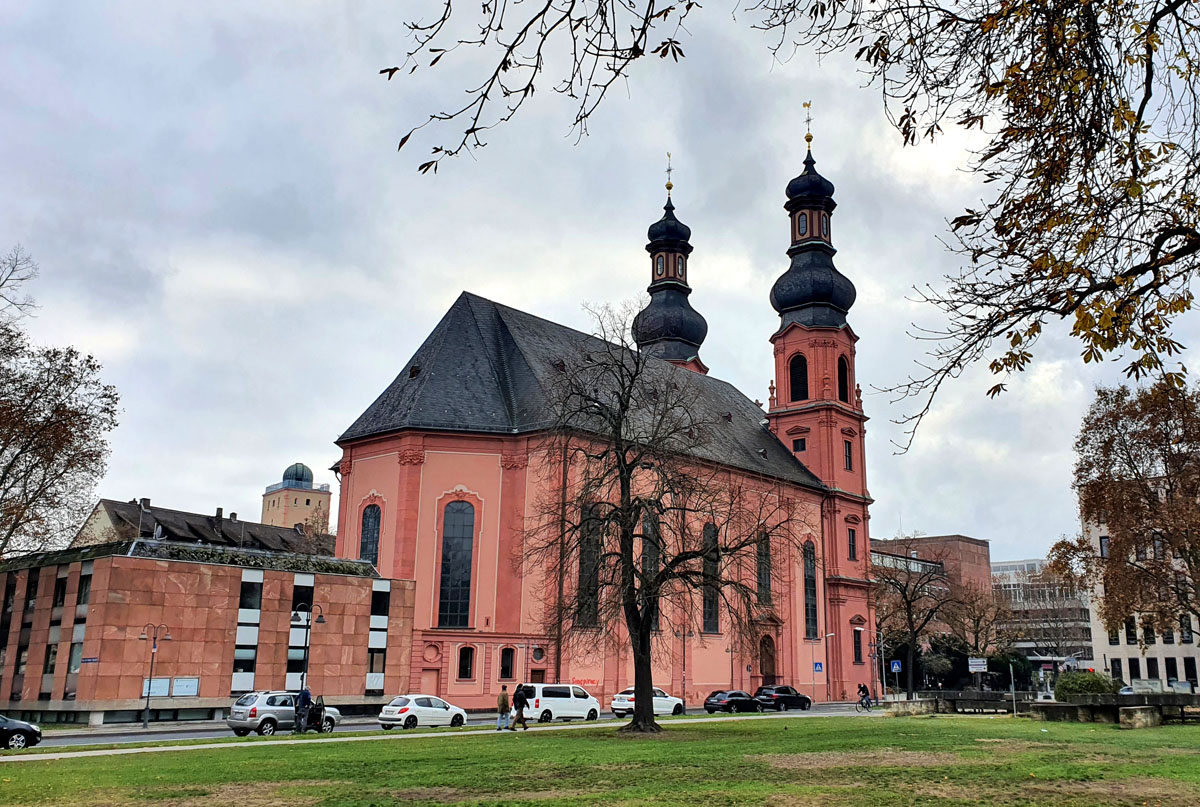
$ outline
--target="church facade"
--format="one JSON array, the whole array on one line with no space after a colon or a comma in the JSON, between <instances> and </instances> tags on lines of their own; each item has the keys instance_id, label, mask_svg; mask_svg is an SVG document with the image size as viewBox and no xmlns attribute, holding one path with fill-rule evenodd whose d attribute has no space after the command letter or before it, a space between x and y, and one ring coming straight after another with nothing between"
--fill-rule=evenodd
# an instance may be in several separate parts
<instances>
[{"instance_id":1,"label":"church facade","mask_svg":"<svg viewBox=\"0 0 1200 807\"><path fill-rule=\"evenodd\" d=\"M545 393L568 347L586 335L464 291L389 387L339 438L340 500L336 552L340 557L370 560L384 577L415 581L409 689L439 695L467 708L492 706L502 684L545 681L583 684L603 702L634 682L628 642L598 640L591 648L556 647L545 627L547 575L522 559L522 533L548 483L539 468L538 437L552 425ZM655 649L655 684L697 705L712 690L787 682L818 701L847 699L859 683L875 684L870 654L874 630L869 577L870 545L864 447L864 415L855 373L856 337L846 319L855 298L854 286L832 263L833 185L817 172L810 151L801 174L787 185L790 264L769 295L780 322L773 335L774 378L767 410L709 373L698 354L709 326L689 302L690 229L675 216L669 184L664 216L649 228L650 302L632 323L639 349L697 378L700 404L722 413L729 426L714 459L733 476L772 483L809 515L796 542L806 547L772 584L776 614L751 641L722 632L719 618L695 631L696 620L664 618Z\"/></svg>"}]
</instances>

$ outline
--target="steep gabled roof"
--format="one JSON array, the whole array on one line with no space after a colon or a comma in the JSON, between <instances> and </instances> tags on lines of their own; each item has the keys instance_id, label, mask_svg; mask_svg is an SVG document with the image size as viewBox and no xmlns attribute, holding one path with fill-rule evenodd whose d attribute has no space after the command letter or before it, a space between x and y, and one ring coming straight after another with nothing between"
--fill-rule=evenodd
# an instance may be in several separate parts
<instances>
[{"instance_id":1,"label":"steep gabled roof","mask_svg":"<svg viewBox=\"0 0 1200 807\"><path fill-rule=\"evenodd\" d=\"M392 383L338 439L339 445L403 430L435 430L519 435L553 426L546 393L558 365L597 341L594 337L464 291ZM701 458L819 489L825 486L761 423L765 416L760 407L726 382L661 362L664 373L683 373L698 390L699 418L718 423L705 447L696 453Z\"/></svg>"}]
</instances>

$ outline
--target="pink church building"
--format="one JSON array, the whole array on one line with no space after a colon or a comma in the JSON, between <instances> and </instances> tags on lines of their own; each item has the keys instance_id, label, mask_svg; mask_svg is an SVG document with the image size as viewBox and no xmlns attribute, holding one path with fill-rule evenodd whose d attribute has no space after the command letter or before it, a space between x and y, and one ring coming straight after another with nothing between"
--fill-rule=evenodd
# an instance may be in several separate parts
<instances>
[{"instance_id":1,"label":"pink church building","mask_svg":"<svg viewBox=\"0 0 1200 807\"><path fill-rule=\"evenodd\" d=\"M415 581L409 688L441 696L470 709L492 706L502 684L569 681L586 687L603 702L633 682L628 643L598 641L593 648L556 647L543 626L545 575L520 561L523 530L545 483L538 471L537 438L550 424L545 389L565 350L581 333L464 291L392 383L340 437L340 502L336 552L341 557L371 560L384 577ZM868 494L865 471L863 411L855 373L856 337L846 318L855 298L854 284L834 267L831 233L834 185L818 174L810 151L801 174L787 185L790 265L775 283L769 299L780 320L773 335L774 376L768 410L709 373L698 354L709 327L689 303L690 229L676 218L669 194L663 217L649 228L650 302L633 323L639 348L698 377L702 405L727 414L729 433L713 451L729 473L775 484L814 517L799 540L806 548L772 586L776 615L750 644L723 632L719 613L676 623L665 613L656 651L655 685L698 705L711 690L788 683L819 701L848 699L858 684L874 682L870 653L874 627L869 576Z\"/></svg>"}]
</instances>

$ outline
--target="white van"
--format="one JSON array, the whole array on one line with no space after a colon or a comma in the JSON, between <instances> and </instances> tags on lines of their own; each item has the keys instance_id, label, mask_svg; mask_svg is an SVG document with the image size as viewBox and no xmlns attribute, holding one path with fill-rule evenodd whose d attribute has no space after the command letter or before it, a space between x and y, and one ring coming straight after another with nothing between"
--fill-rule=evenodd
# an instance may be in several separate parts
<instances>
[{"instance_id":1,"label":"white van","mask_svg":"<svg viewBox=\"0 0 1200 807\"><path fill-rule=\"evenodd\" d=\"M547 723L557 719L582 719L590 721L597 720L600 713L600 705L598 700L580 686L572 684L548 684L542 683L532 684L526 683L518 687L526 696L529 703L525 711L525 717L529 720L541 723ZM511 713L515 716L515 707Z\"/></svg>"}]
</instances>

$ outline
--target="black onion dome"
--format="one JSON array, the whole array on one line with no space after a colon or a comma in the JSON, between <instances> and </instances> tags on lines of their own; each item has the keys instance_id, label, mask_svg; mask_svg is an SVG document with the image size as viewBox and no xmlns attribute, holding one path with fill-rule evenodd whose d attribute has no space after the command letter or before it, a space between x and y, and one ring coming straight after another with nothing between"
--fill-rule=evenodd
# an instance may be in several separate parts
<instances>
[{"instance_id":1,"label":"black onion dome","mask_svg":"<svg viewBox=\"0 0 1200 807\"><path fill-rule=\"evenodd\" d=\"M811 326L840 327L846 323L846 315L856 300L856 290L852 282L838 271L832 261L832 247L820 246L796 252L793 256L790 268L775 282L770 295L770 303L781 315L785 325L791 322Z\"/></svg>"},{"instance_id":2,"label":"black onion dome","mask_svg":"<svg viewBox=\"0 0 1200 807\"><path fill-rule=\"evenodd\" d=\"M802 197L832 197L834 193L834 184L815 171L815 161L810 150L804 161L804 171L788 183L786 194L789 199L794 199Z\"/></svg>"},{"instance_id":3,"label":"black onion dome","mask_svg":"<svg viewBox=\"0 0 1200 807\"><path fill-rule=\"evenodd\" d=\"M674 207L669 196L664 207L664 215L660 220L652 224L648 230L648 237L651 242L664 241L686 241L690 239L691 231L689 227L677 219L674 214Z\"/></svg>"},{"instance_id":4,"label":"black onion dome","mask_svg":"<svg viewBox=\"0 0 1200 807\"><path fill-rule=\"evenodd\" d=\"M692 308L687 298L688 290L664 288L653 294L650 303L635 318L632 324L632 333L636 342L644 347L652 343L668 340L683 342L698 348L703 343L709 328L704 317Z\"/></svg>"},{"instance_id":5,"label":"black onion dome","mask_svg":"<svg viewBox=\"0 0 1200 807\"><path fill-rule=\"evenodd\" d=\"M283 476L283 481L285 484L292 483L306 483L311 485L313 478L312 471L306 465L297 462L285 469Z\"/></svg>"}]
</instances>

